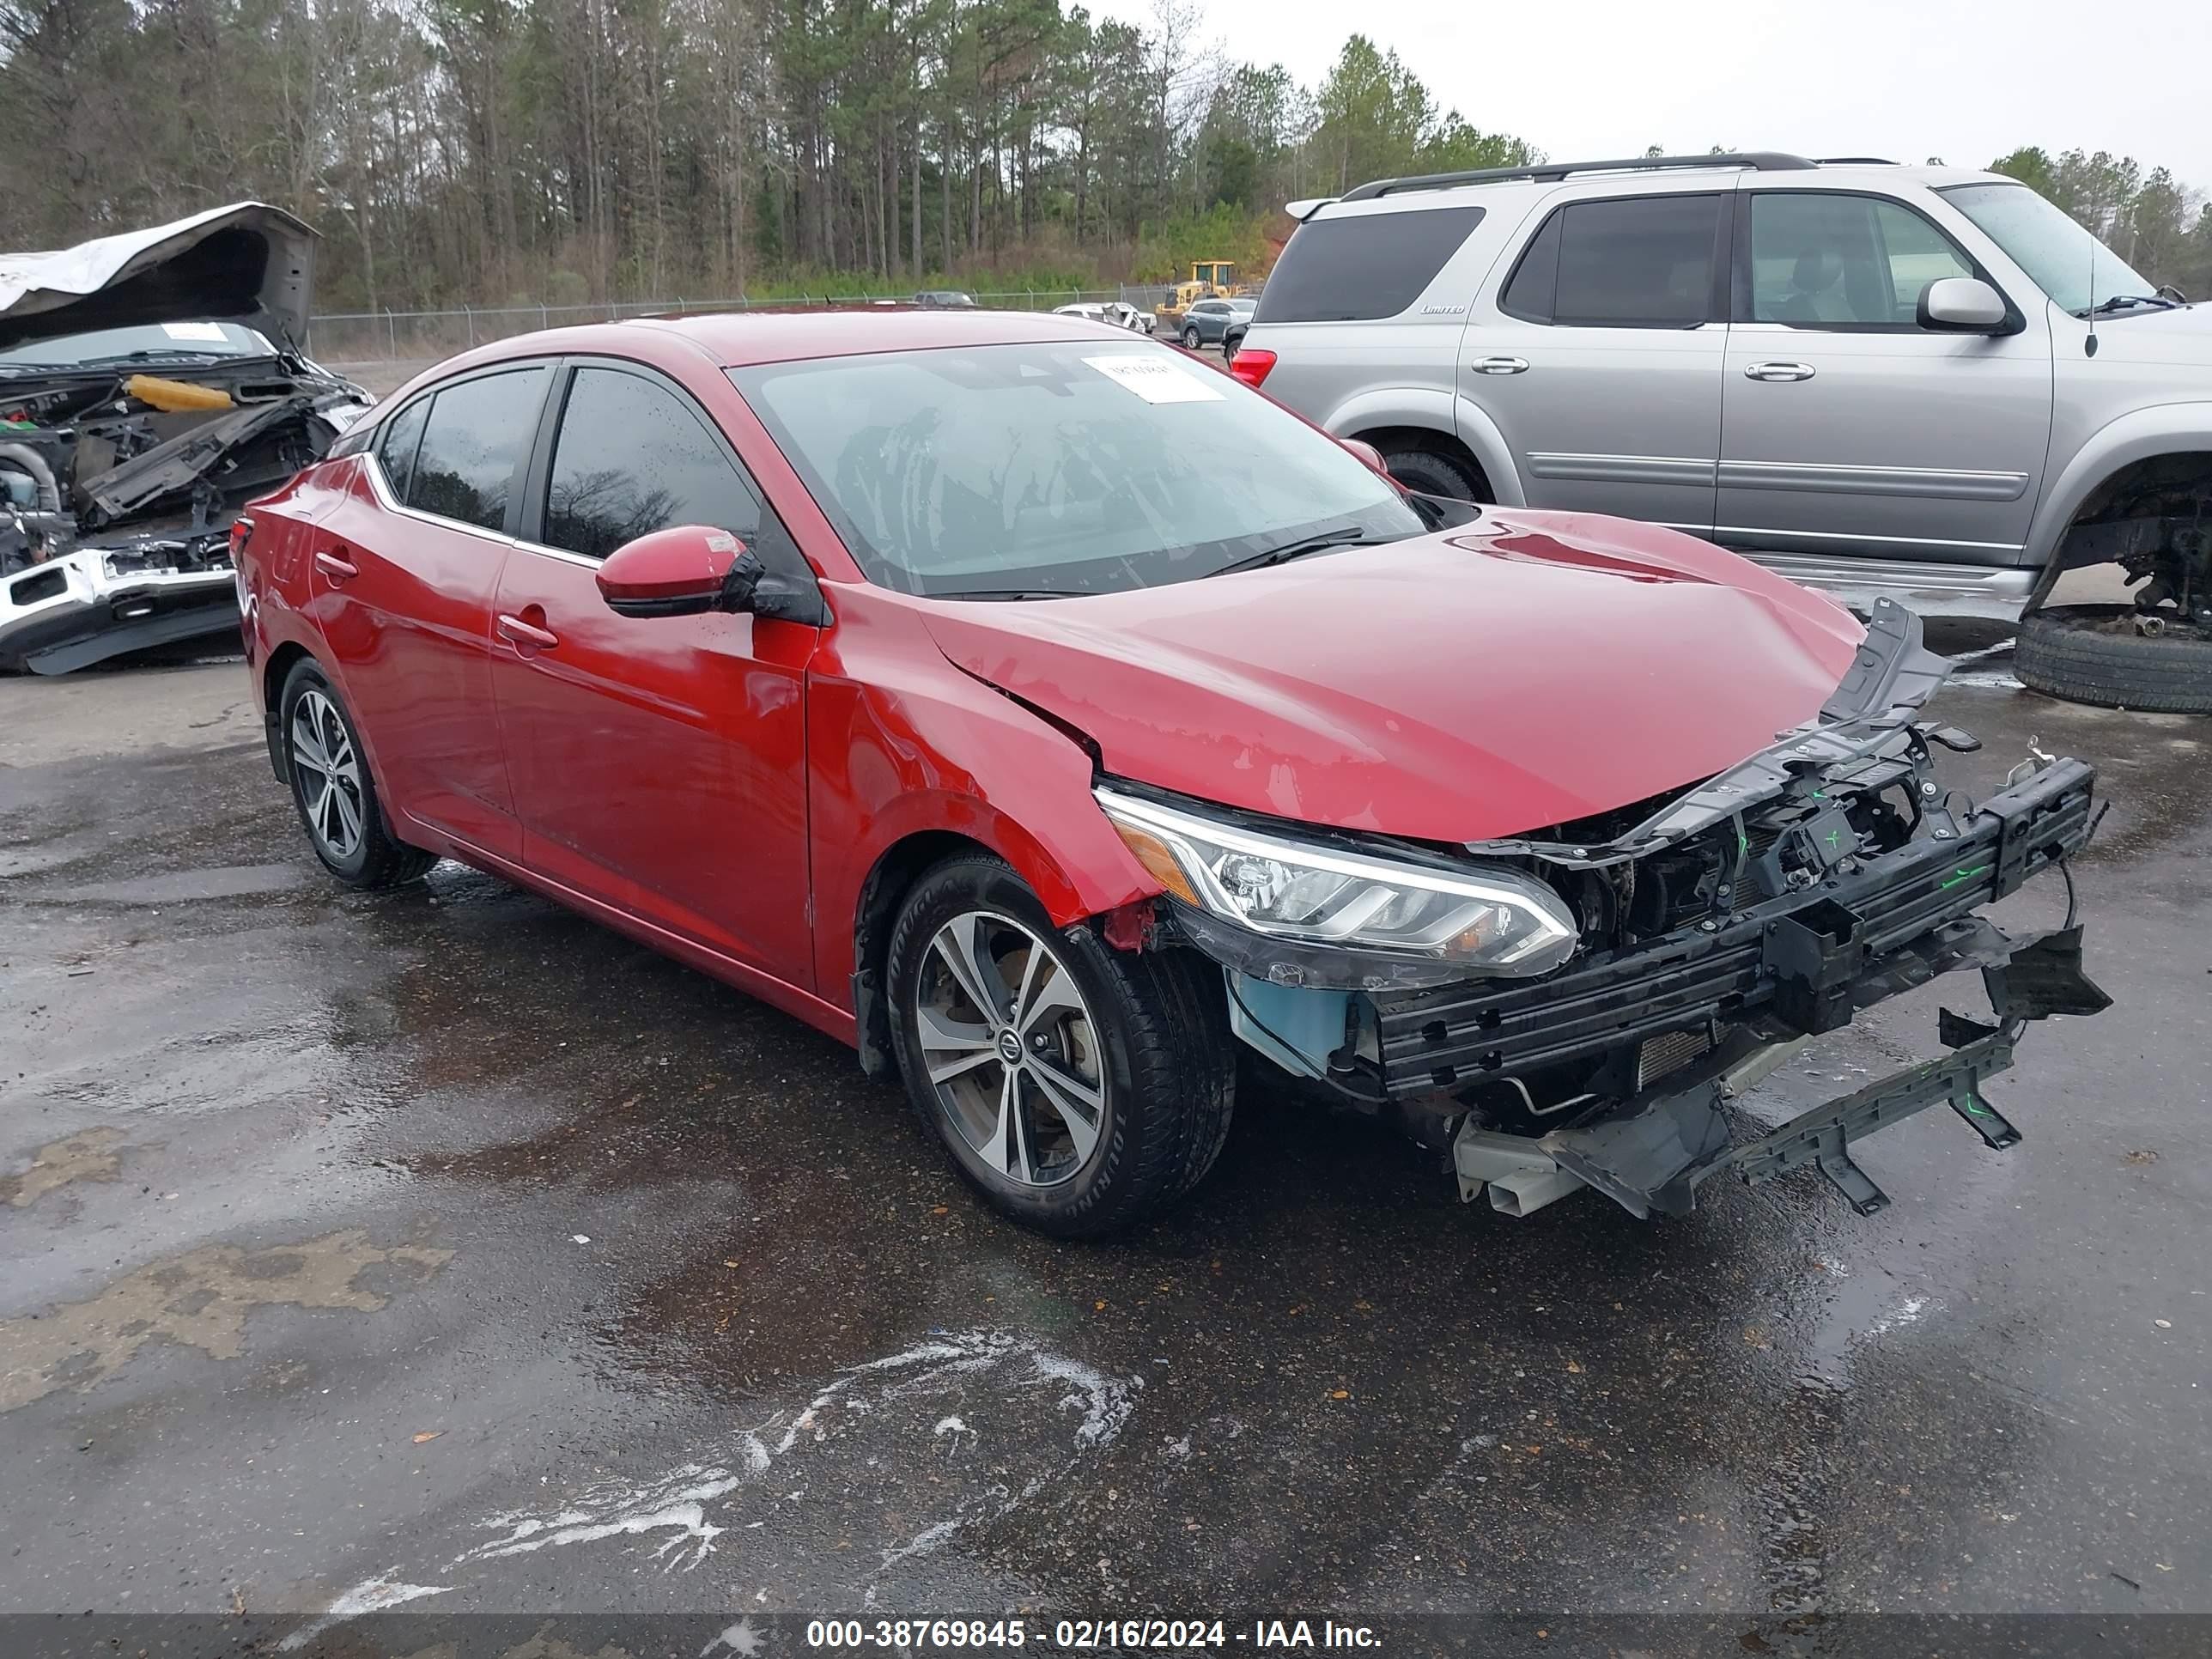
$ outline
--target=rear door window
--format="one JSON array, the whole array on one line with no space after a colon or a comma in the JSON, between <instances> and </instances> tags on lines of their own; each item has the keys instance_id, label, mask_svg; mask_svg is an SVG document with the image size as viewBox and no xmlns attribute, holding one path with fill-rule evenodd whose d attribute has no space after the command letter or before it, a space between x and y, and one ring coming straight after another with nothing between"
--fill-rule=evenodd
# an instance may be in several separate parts
<instances>
[{"instance_id":1,"label":"rear door window","mask_svg":"<svg viewBox=\"0 0 2212 1659\"><path fill-rule=\"evenodd\" d=\"M1712 313L1717 252L1727 198L1717 195L1669 195L1572 203L1554 211L1532 240L1500 297L1500 310L1526 320L1565 326L1681 328L1705 323Z\"/></svg>"},{"instance_id":2,"label":"rear door window","mask_svg":"<svg viewBox=\"0 0 2212 1659\"><path fill-rule=\"evenodd\" d=\"M386 423L377 442L376 457L394 497L405 501L411 483L417 449L431 402L426 397L414 402Z\"/></svg>"},{"instance_id":3,"label":"rear door window","mask_svg":"<svg viewBox=\"0 0 2212 1659\"><path fill-rule=\"evenodd\" d=\"M1398 315L1419 298L1483 218L1484 209L1472 205L1317 218L1298 227L1268 278L1253 319L1255 324L1376 319Z\"/></svg>"},{"instance_id":4,"label":"rear door window","mask_svg":"<svg viewBox=\"0 0 2212 1659\"><path fill-rule=\"evenodd\" d=\"M414 509L496 532L505 529L517 472L534 436L550 371L544 365L478 377L438 391L433 398L404 500Z\"/></svg>"},{"instance_id":5,"label":"rear door window","mask_svg":"<svg viewBox=\"0 0 2212 1659\"><path fill-rule=\"evenodd\" d=\"M583 368L575 371L568 393L550 476L542 539L547 545L601 560L629 540L673 525L704 525L727 530L752 545L758 541L763 514L759 496L689 402L653 380L614 368Z\"/></svg>"}]
</instances>

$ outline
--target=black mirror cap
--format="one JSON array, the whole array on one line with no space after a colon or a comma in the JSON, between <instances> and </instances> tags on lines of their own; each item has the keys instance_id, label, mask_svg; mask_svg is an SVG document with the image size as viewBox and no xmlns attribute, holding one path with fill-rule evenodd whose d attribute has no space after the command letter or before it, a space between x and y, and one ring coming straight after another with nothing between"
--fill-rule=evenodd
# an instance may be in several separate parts
<instances>
[{"instance_id":1,"label":"black mirror cap","mask_svg":"<svg viewBox=\"0 0 2212 1659\"><path fill-rule=\"evenodd\" d=\"M712 609L733 614L752 610L755 593L767 573L765 564L750 547L741 545L725 576Z\"/></svg>"}]
</instances>

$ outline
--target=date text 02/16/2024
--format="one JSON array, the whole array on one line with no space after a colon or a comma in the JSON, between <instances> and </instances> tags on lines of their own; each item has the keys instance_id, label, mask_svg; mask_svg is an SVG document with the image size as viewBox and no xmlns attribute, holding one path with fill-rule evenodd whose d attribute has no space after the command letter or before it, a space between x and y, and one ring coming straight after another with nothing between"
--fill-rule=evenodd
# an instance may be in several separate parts
<instances>
[{"instance_id":1,"label":"date text 02/16/2024","mask_svg":"<svg viewBox=\"0 0 2212 1659\"><path fill-rule=\"evenodd\" d=\"M1018 1619L969 1620L937 1618L910 1620L819 1620L808 1622L805 1638L811 1648L878 1648L899 1650L1042 1647L1068 1650L1146 1649L1176 1650L1223 1648L1231 1643L1261 1649L1377 1649L1382 1638L1370 1626L1302 1619L1255 1620L1248 1629L1231 1628L1220 1619L1062 1619L1048 1626Z\"/></svg>"}]
</instances>

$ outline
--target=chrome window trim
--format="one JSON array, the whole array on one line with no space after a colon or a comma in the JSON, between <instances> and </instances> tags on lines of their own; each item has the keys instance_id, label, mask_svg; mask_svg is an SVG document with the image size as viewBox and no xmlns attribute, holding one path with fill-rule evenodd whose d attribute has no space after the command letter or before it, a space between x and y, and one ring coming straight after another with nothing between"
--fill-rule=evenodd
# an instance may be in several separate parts
<instances>
[{"instance_id":1,"label":"chrome window trim","mask_svg":"<svg viewBox=\"0 0 2212 1659\"><path fill-rule=\"evenodd\" d=\"M516 538L509 544L514 550L532 554L595 571L603 567L605 561L523 538Z\"/></svg>"}]
</instances>

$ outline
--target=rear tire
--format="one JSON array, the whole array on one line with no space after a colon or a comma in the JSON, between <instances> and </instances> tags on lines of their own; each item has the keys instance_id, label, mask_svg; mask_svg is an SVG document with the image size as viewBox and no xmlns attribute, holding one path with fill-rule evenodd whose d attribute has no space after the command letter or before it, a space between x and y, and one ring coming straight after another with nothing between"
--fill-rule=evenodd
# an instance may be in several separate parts
<instances>
[{"instance_id":1,"label":"rear tire","mask_svg":"<svg viewBox=\"0 0 2212 1659\"><path fill-rule=\"evenodd\" d=\"M1193 351L1200 350L1202 342L1199 330L1194 326L1189 326L1183 331L1182 341L1185 349Z\"/></svg>"},{"instance_id":2,"label":"rear tire","mask_svg":"<svg viewBox=\"0 0 2212 1659\"><path fill-rule=\"evenodd\" d=\"M325 867L347 886L366 890L392 888L421 878L437 861L437 855L401 842L390 830L353 719L324 672L312 659L302 659L286 677L278 701L280 733L295 804L311 846Z\"/></svg>"},{"instance_id":3,"label":"rear tire","mask_svg":"<svg viewBox=\"0 0 2212 1659\"><path fill-rule=\"evenodd\" d=\"M914 1109L929 1124L958 1172L999 1211L1038 1231L1064 1237L1094 1237L1131 1227L1191 1189L1212 1165L1224 1142L1234 1103L1233 1054L1218 969L1186 952L1118 951L1086 924L1056 929L1031 890L1001 860L981 854L950 859L921 875L906 897L888 944L886 984L899 1066ZM997 1004L985 1011L971 986Z\"/></svg>"},{"instance_id":4,"label":"rear tire","mask_svg":"<svg viewBox=\"0 0 2212 1659\"><path fill-rule=\"evenodd\" d=\"M1478 472L1456 459L1426 447L1401 447L1383 450L1385 461L1391 476L1407 489L1418 494L1478 503L1488 501L1492 494Z\"/></svg>"},{"instance_id":5,"label":"rear tire","mask_svg":"<svg viewBox=\"0 0 2212 1659\"><path fill-rule=\"evenodd\" d=\"M2159 713L2212 714L2212 639L2189 624L2169 623L2166 631L2153 638L2136 632L2134 607L2126 605L2078 605L2046 608L2023 619L2014 647L2014 672L2024 685L2046 695L2094 706Z\"/></svg>"}]
</instances>

